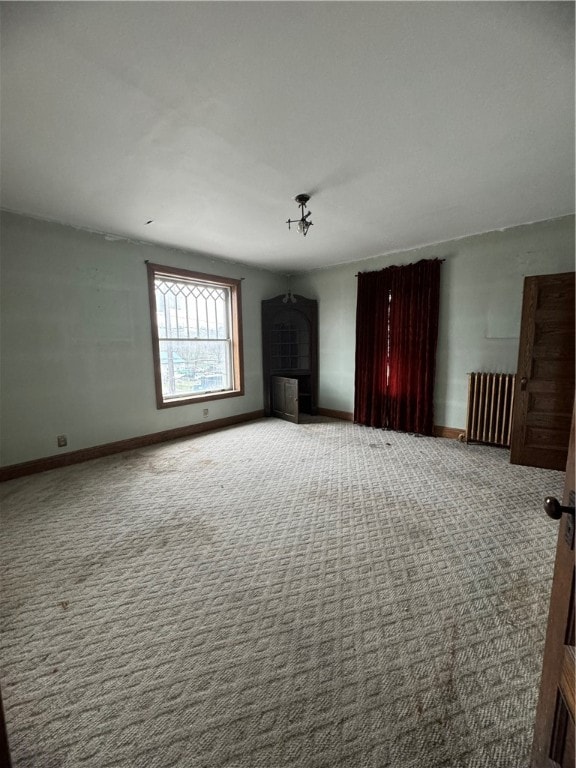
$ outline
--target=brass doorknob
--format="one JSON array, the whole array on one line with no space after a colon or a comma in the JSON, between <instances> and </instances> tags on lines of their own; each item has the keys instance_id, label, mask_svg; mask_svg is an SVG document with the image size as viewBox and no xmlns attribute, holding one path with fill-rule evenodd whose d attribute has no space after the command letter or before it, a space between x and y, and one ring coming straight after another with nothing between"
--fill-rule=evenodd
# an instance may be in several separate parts
<instances>
[{"instance_id":1,"label":"brass doorknob","mask_svg":"<svg viewBox=\"0 0 576 768\"><path fill-rule=\"evenodd\" d=\"M574 517L575 511L575 507L562 506L558 500L554 497L546 497L544 504L544 509L549 517L556 520L560 519L563 513L567 513Z\"/></svg>"}]
</instances>

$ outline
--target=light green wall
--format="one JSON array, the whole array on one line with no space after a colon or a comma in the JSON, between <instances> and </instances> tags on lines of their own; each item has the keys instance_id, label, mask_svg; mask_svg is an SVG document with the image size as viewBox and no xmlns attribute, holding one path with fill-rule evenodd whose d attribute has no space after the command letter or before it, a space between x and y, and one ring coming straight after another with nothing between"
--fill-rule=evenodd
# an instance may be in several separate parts
<instances>
[{"instance_id":1,"label":"light green wall","mask_svg":"<svg viewBox=\"0 0 576 768\"><path fill-rule=\"evenodd\" d=\"M574 215L560 219L493 232L303 274L292 279L292 291L319 300L320 405L325 408L353 412L356 291L356 272L381 269L392 264L405 264L428 258L442 257L441 300L435 395L435 424L462 429L466 422L467 372L475 371L516 372L524 276L570 271L574 270Z\"/></svg>"},{"instance_id":2,"label":"light green wall","mask_svg":"<svg viewBox=\"0 0 576 768\"><path fill-rule=\"evenodd\" d=\"M1 218L1 354L1 464L6 465L205 421L202 408L209 407L208 421L254 411L263 408L260 302L285 290L283 276L176 250L119 240L4 212ZM156 409L145 260L235 278L243 278L242 291L245 381L245 396L161 410ZM56 435L67 434L68 448L57 449Z\"/></svg>"},{"instance_id":3,"label":"light green wall","mask_svg":"<svg viewBox=\"0 0 576 768\"><path fill-rule=\"evenodd\" d=\"M201 410L209 407L209 421L262 409L260 301L285 291L286 280L280 275L177 250L129 242L3 212L1 216L1 464L6 465L205 421ZM524 276L574 270L574 216L551 221L477 236L308 273L291 279L292 291L320 300L320 406L352 413L353 407L356 287L355 273L439 256L446 260L442 267L441 302L434 423L463 429L466 416L467 372L474 370L515 371ZM157 411L155 401L145 260L236 278L243 277L242 290L245 373L245 396ZM57 449L57 434L68 434L68 448Z\"/></svg>"}]
</instances>

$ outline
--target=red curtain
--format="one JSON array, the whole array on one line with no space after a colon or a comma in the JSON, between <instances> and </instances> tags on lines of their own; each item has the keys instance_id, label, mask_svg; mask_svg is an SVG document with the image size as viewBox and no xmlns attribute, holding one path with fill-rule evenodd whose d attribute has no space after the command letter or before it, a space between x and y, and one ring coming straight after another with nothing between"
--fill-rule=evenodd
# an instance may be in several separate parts
<instances>
[{"instance_id":1,"label":"red curtain","mask_svg":"<svg viewBox=\"0 0 576 768\"><path fill-rule=\"evenodd\" d=\"M359 273L356 320L356 355L354 419L356 423L377 427L433 435L433 402L436 348L438 331L440 274L441 260L424 260L407 266L393 266L377 272Z\"/></svg>"},{"instance_id":2,"label":"red curtain","mask_svg":"<svg viewBox=\"0 0 576 768\"><path fill-rule=\"evenodd\" d=\"M391 276L388 270L358 274L358 290L356 314L355 404L354 419L356 423L383 427L386 420L386 402L388 387L387 367L388 351L388 327L389 323Z\"/></svg>"}]
</instances>

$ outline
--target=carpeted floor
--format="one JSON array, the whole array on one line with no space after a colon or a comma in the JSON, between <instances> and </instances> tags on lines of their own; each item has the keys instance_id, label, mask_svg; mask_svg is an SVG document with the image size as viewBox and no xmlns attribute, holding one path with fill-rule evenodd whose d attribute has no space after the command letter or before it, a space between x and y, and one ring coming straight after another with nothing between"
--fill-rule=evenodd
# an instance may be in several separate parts
<instances>
[{"instance_id":1,"label":"carpeted floor","mask_svg":"<svg viewBox=\"0 0 576 768\"><path fill-rule=\"evenodd\" d=\"M506 450L374 430L328 419L298 426L271 419L2 484L2 687L15 768L522 768L528 764L557 528L541 511L543 496L562 493L563 473L508 465Z\"/></svg>"}]
</instances>

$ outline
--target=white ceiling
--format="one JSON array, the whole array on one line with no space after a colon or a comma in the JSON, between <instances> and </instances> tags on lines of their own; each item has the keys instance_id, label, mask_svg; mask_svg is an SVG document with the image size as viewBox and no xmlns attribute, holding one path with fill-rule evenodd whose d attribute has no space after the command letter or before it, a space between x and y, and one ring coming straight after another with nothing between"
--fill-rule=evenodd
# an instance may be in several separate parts
<instances>
[{"instance_id":1,"label":"white ceiling","mask_svg":"<svg viewBox=\"0 0 576 768\"><path fill-rule=\"evenodd\" d=\"M1 76L2 207L103 232L171 245L286 272L316 268L477 233L574 213L574 4L566 2L2 2ZM294 195L309 192L313 226L305 239L284 222L299 215Z\"/></svg>"}]
</instances>

